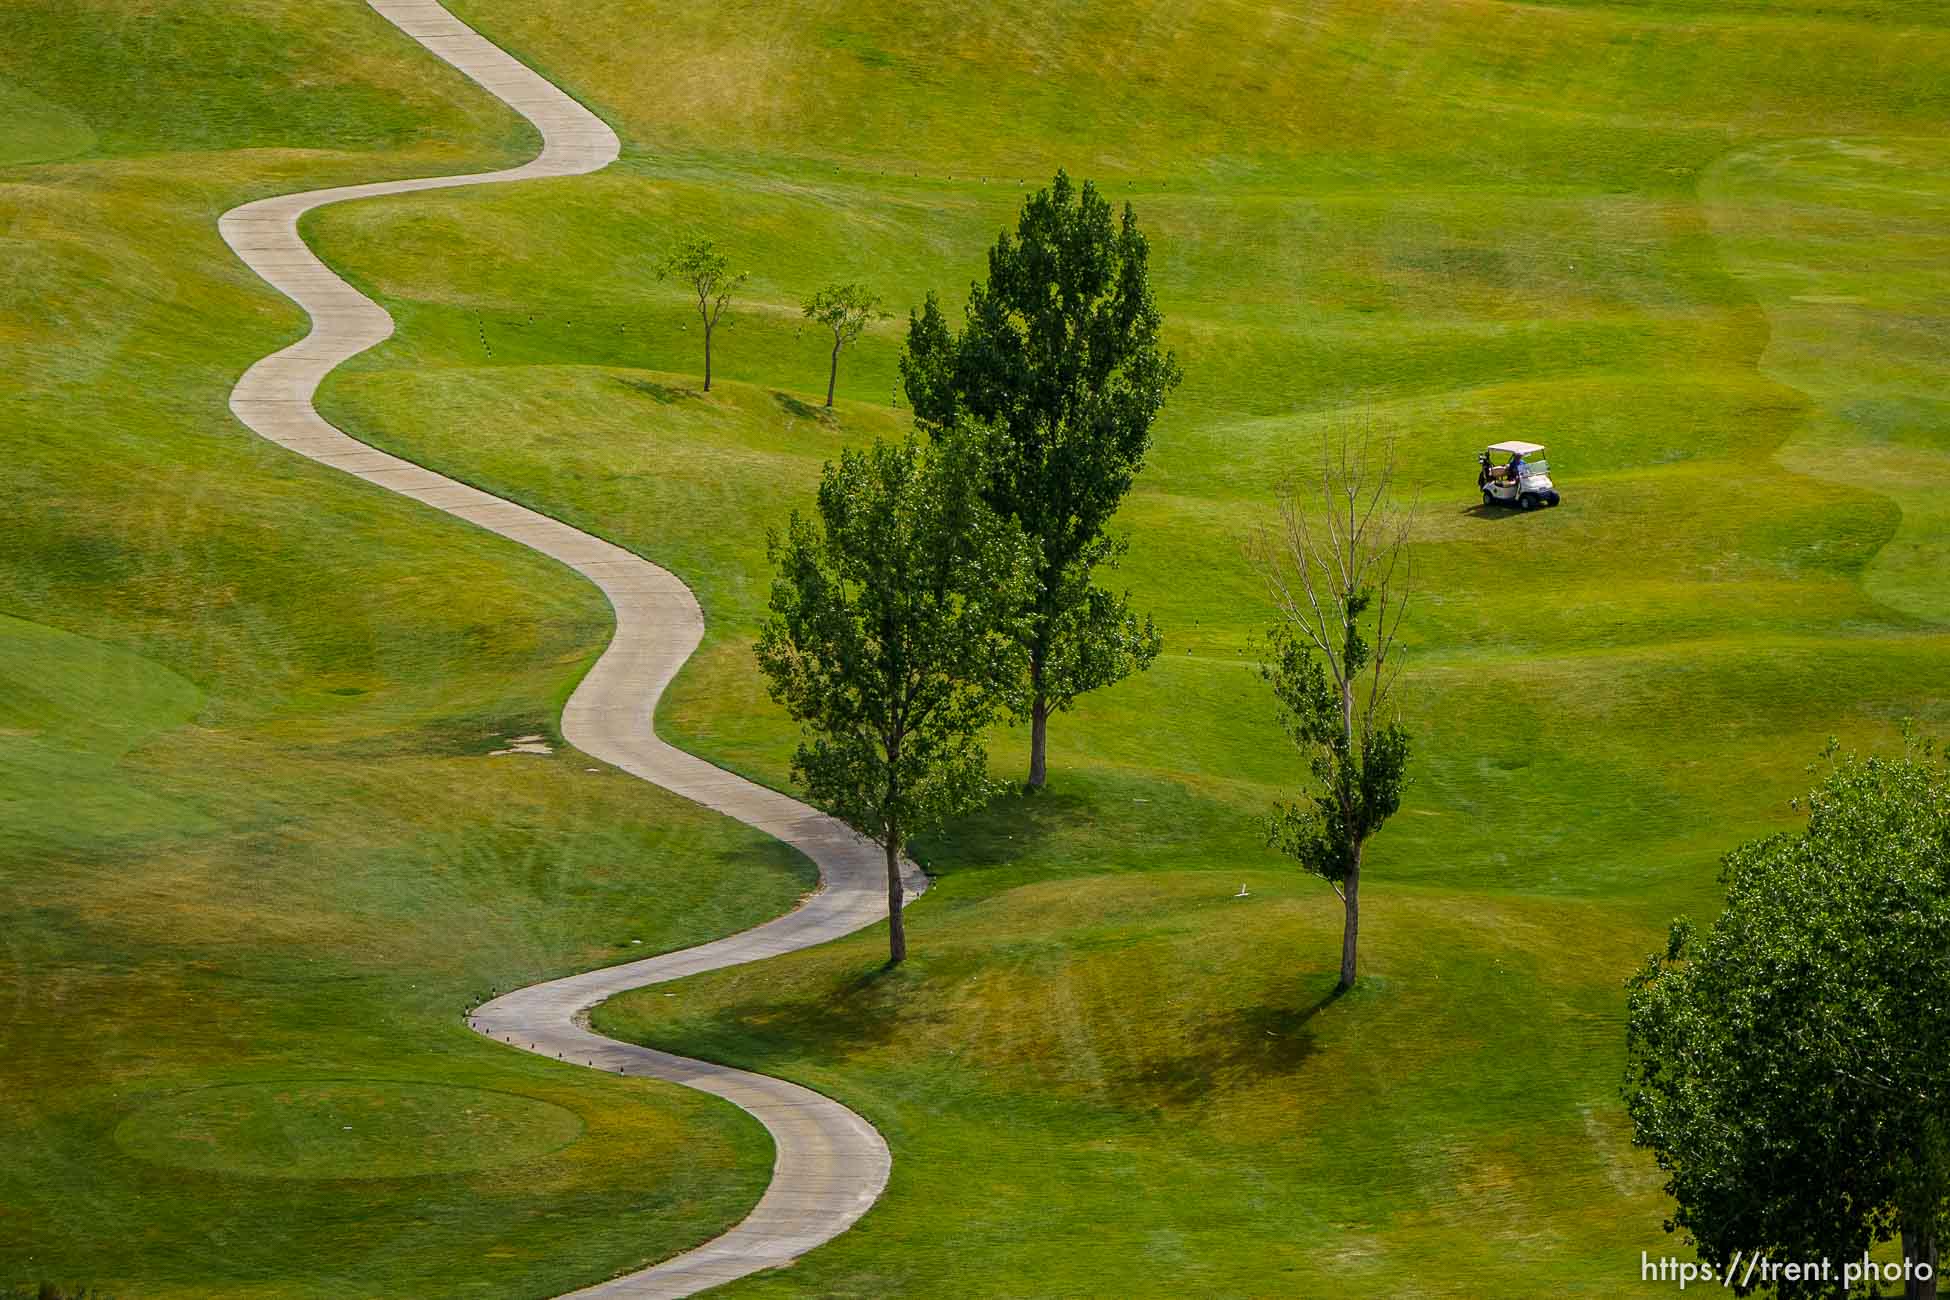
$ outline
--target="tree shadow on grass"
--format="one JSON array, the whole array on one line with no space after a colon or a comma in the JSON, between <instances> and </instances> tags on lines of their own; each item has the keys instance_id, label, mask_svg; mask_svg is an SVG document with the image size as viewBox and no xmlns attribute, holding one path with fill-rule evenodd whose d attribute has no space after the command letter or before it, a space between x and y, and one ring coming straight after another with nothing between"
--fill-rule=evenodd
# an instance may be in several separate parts
<instances>
[{"instance_id":1,"label":"tree shadow on grass","mask_svg":"<svg viewBox=\"0 0 1950 1300\"><path fill-rule=\"evenodd\" d=\"M705 1024L692 1023L681 1046L648 1034L652 1043L763 1072L791 1072L799 1061L844 1062L854 1055L922 1037L925 1026L953 1015L945 1007L922 1015L907 994L902 970L876 963L815 994L784 1002L765 995L712 1008ZM1096 1103L1131 1112L1182 1110L1203 1106L1219 1093L1261 1082L1299 1076L1319 1049L1314 1020L1342 997L1332 988L1307 1002L1305 989L1297 989L1295 1001L1244 1007L1205 1019L1167 1055L1135 1059L1107 1073L1096 1090Z\"/></svg>"},{"instance_id":2,"label":"tree shadow on grass","mask_svg":"<svg viewBox=\"0 0 1950 1300\"><path fill-rule=\"evenodd\" d=\"M938 877L973 871L1033 869L1040 874L1090 875L1139 869L1189 868L1220 860L1250 861L1265 851L1256 825L1215 804L1209 797L1168 780L1131 778L1105 773L1066 772L1058 782L1032 794L1018 787L915 843L916 858Z\"/></svg>"},{"instance_id":3,"label":"tree shadow on grass","mask_svg":"<svg viewBox=\"0 0 1950 1300\"><path fill-rule=\"evenodd\" d=\"M785 1001L763 992L749 1000L721 1005L709 1012L709 1036L719 1041L705 1047L731 1046L743 1067L764 1071L770 1061L806 1056L838 1062L852 1053L883 1046L898 1039L913 1020L900 989L901 968L878 962L817 993Z\"/></svg>"},{"instance_id":4,"label":"tree shadow on grass","mask_svg":"<svg viewBox=\"0 0 1950 1300\"><path fill-rule=\"evenodd\" d=\"M1216 1090L1243 1081L1287 1077L1300 1073L1319 1048L1313 1020L1340 999L1342 992L1336 985L1308 1004L1247 1006L1206 1019L1184 1042L1182 1052L1132 1076L1112 1090L1121 1104L1180 1108L1204 1102Z\"/></svg>"},{"instance_id":5,"label":"tree shadow on grass","mask_svg":"<svg viewBox=\"0 0 1950 1300\"><path fill-rule=\"evenodd\" d=\"M1030 857L1054 834L1071 830L1100 816L1099 802L1073 785L1060 789L1046 788L1033 794L1017 788L922 839L915 846L925 857L932 872L937 874L1015 865Z\"/></svg>"},{"instance_id":6,"label":"tree shadow on grass","mask_svg":"<svg viewBox=\"0 0 1950 1300\"><path fill-rule=\"evenodd\" d=\"M837 425L837 414L830 408L814 405L783 391L775 390L772 394L774 402L786 414L794 418L813 421L828 425Z\"/></svg>"},{"instance_id":7,"label":"tree shadow on grass","mask_svg":"<svg viewBox=\"0 0 1950 1300\"><path fill-rule=\"evenodd\" d=\"M701 395L696 389L672 387L652 380L631 377L617 377L616 383L633 391L649 397L663 405L671 405L686 400L695 400Z\"/></svg>"}]
</instances>

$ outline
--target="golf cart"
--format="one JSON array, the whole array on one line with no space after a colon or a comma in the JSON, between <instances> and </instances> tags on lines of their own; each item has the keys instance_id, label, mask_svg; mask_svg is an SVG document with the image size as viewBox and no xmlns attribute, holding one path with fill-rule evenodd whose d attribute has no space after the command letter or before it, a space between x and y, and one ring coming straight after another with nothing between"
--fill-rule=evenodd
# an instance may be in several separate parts
<instances>
[{"instance_id":1,"label":"golf cart","mask_svg":"<svg viewBox=\"0 0 1950 1300\"><path fill-rule=\"evenodd\" d=\"M1560 499L1549 476L1544 446L1518 441L1508 441L1490 445L1479 457L1479 485L1485 507L1512 506L1528 511L1545 506L1557 506ZM1496 461L1499 456L1505 457L1501 464Z\"/></svg>"}]
</instances>

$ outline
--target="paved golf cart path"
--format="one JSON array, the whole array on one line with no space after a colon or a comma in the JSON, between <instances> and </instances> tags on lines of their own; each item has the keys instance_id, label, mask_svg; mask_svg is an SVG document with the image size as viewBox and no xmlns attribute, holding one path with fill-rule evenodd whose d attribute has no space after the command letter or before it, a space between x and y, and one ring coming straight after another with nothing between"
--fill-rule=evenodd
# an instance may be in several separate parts
<instances>
[{"instance_id":1,"label":"paved golf cart path","mask_svg":"<svg viewBox=\"0 0 1950 1300\"><path fill-rule=\"evenodd\" d=\"M625 771L776 836L807 854L819 868L823 887L792 914L703 946L517 990L476 1009L472 1027L523 1048L612 1072L654 1076L726 1098L761 1120L777 1144L772 1182L752 1214L722 1236L662 1264L574 1293L613 1300L683 1296L790 1260L846 1230L870 1207L885 1186L891 1162L885 1143L866 1121L830 1099L791 1083L613 1041L585 1028L584 1013L597 1003L629 989L824 943L882 919L886 908L885 867L879 850L827 816L667 745L655 736L651 722L659 695L700 641L704 623L695 597L678 578L615 545L361 443L330 426L312 406L315 388L336 365L390 336L392 319L312 255L296 231L300 215L325 204L450 187L578 175L600 169L618 157L619 140L601 120L430 0L368 0L385 18L533 122L546 143L527 165L494 172L342 187L258 200L221 217L221 236L252 269L310 313L308 337L252 366L231 393L231 411L258 434L286 448L525 544L579 571L602 589L615 609L615 638L564 707L561 732L572 745ZM913 872L908 898L925 886Z\"/></svg>"}]
</instances>

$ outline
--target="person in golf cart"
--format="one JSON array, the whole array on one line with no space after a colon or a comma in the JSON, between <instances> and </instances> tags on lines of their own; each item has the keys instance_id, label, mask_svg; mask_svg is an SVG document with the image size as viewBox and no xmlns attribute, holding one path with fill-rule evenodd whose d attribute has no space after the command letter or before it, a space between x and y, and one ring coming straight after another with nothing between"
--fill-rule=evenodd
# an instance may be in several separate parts
<instances>
[{"instance_id":1,"label":"person in golf cart","mask_svg":"<svg viewBox=\"0 0 1950 1300\"><path fill-rule=\"evenodd\" d=\"M1503 465L1492 464L1486 454L1482 459L1482 469L1479 475L1479 488L1485 487L1492 483L1516 483L1520 478L1523 465L1522 453L1515 453L1510 461Z\"/></svg>"},{"instance_id":2,"label":"person in golf cart","mask_svg":"<svg viewBox=\"0 0 1950 1300\"><path fill-rule=\"evenodd\" d=\"M1515 506L1526 511L1558 504L1558 495L1548 475L1546 463L1540 458L1545 448L1538 444L1510 441L1491 445L1479 454L1479 486L1485 507ZM1503 464L1493 463L1495 454L1505 454L1510 458Z\"/></svg>"}]
</instances>

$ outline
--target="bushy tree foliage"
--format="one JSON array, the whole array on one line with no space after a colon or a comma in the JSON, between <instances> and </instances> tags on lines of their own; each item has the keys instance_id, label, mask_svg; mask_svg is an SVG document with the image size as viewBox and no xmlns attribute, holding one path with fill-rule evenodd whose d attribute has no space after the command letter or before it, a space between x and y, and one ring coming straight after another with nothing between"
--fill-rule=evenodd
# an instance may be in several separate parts
<instances>
[{"instance_id":1,"label":"bushy tree foliage","mask_svg":"<svg viewBox=\"0 0 1950 1300\"><path fill-rule=\"evenodd\" d=\"M1748 843L1724 859L1725 908L1702 941L1687 922L1675 923L1666 953L1652 957L1630 983L1625 1096L1638 1143L1654 1151L1676 1208L1666 1228L1686 1233L1704 1259L1723 1271L1738 1251L1798 1259L1859 1260L1872 1244L1900 1236L1909 1270L1908 1295L1934 1297L1936 1286L1915 1276L1934 1263L1950 1203L1950 804L1946 768L1929 747L1914 742L1899 760L1839 758L1808 799L1805 830ZM1777 1281L1781 1297L1839 1294L1839 1276L1826 1281Z\"/></svg>"},{"instance_id":2,"label":"bushy tree foliage","mask_svg":"<svg viewBox=\"0 0 1950 1300\"><path fill-rule=\"evenodd\" d=\"M903 848L912 837L980 804L993 792L980 737L1021 680L1021 627L1033 579L1032 548L1018 530L983 504L969 438L927 452L911 436L905 443L847 451L823 472L814 519L794 513L784 536L773 535L769 550L777 572L756 654L772 694L804 728L792 768L814 801L886 850L891 963L905 958L901 868Z\"/></svg>"},{"instance_id":3,"label":"bushy tree foliage","mask_svg":"<svg viewBox=\"0 0 1950 1300\"><path fill-rule=\"evenodd\" d=\"M1013 237L1005 230L989 253L987 282L972 286L961 331L951 330L933 294L911 319L901 376L918 419L938 437L959 427L979 427L986 438L984 495L995 512L1018 523L1037 545L1036 587L1022 642L1027 664L1025 702L1032 726L1029 786L1045 784L1047 719L1080 696L1149 666L1161 642L1153 621L1136 617L1127 598L1095 584L1095 573L1113 567L1126 546L1105 531L1149 451L1152 422L1181 375L1174 358L1158 344L1161 319L1148 279L1148 245L1128 204L1115 222L1110 206L1088 181L1079 189L1060 171L1051 186L1026 200Z\"/></svg>"}]
</instances>

